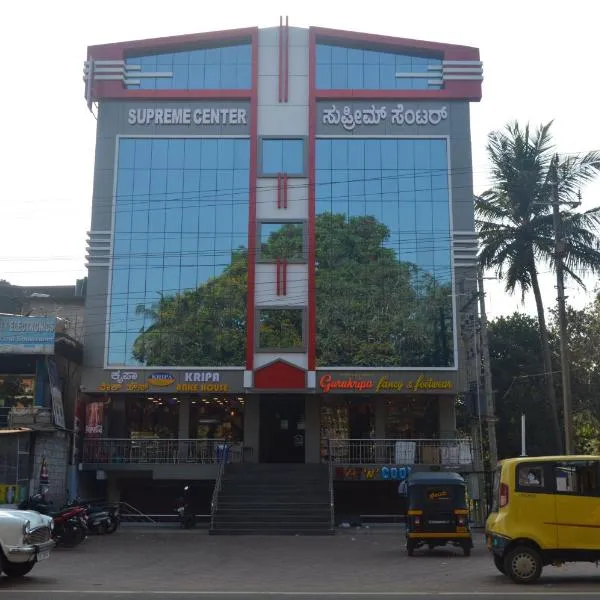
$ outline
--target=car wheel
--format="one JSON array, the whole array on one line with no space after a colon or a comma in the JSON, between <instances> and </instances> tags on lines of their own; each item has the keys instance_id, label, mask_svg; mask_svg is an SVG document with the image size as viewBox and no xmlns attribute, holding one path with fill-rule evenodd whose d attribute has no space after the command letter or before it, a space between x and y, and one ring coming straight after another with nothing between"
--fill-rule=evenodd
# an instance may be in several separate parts
<instances>
[{"instance_id":1,"label":"car wheel","mask_svg":"<svg viewBox=\"0 0 600 600\"><path fill-rule=\"evenodd\" d=\"M471 553L471 547L466 545L464 546L463 547L463 552L465 557L470 557Z\"/></svg>"},{"instance_id":2,"label":"car wheel","mask_svg":"<svg viewBox=\"0 0 600 600\"><path fill-rule=\"evenodd\" d=\"M498 570L500 572L505 575L506 575L506 570L504 566L504 558L500 556L494 555L493 558L494 564Z\"/></svg>"},{"instance_id":3,"label":"car wheel","mask_svg":"<svg viewBox=\"0 0 600 600\"><path fill-rule=\"evenodd\" d=\"M504 568L507 574L515 583L524 584L528 584L533 583L538 580L541 574L543 565L541 556L537 550L528 546L520 545L510 550L506 555L504 561Z\"/></svg>"},{"instance_id":4,"label":"car wheel","mask_svg":"<svg viewBox=\"0 0 600 600\"><path fill-rule=\"evenodd\" d=\"M32 569L35 564L34 561L19 563L10 562L6 561L3 561L2 570L8 578L17 578L22 577L28 574Z\"/></svg>"},{"instance_id":5,"label":"car wheel","mask_svg":"<svg viewBox=\"0 0 600 600\"><path fill-rule=\"evenodd\" d=\"M411 557L414 555L414 543L411 539L407 539L406 545L407 551L408 556Z\"/></svg>"}]
</instances>

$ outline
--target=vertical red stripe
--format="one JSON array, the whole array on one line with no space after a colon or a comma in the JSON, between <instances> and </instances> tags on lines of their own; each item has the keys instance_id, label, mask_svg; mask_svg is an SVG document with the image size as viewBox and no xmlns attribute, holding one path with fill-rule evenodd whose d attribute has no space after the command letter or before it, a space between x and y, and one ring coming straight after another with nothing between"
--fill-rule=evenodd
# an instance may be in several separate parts
<instances>
[{"instance_id":1,"label":"vertical red stripe","mask_svg":"<svg viewBox=\"0 0 600 600\"><path fill-rule=\"evenodd\" d=\"M281 207L281 175L282 174L278 173L277 178L277 208L280 209Z\"/></svg>"},{"instance_id":2,"label":"vertical red stripe","mask_svg":"<svg viewBox=\"0 0 600 600\"><path fill-rule=\"evenodd\" d=\"M281 287L280 274L280 270L281 262L279 258L277 258L276 263L276 295L279 296L281 295Z\"/></svg>"},{"instance_id":3,"label":"vertical red stripe","mask_svg":"<svg viewBox=\"0 0 600 600\"><path fill-rule=\"evenodd\" d=\"M308 178L309 182L308 189L308 330L307 334L308 340L308 371L315 370L316 360L316 280L316 257L315 246L316 242L315 185L315 150L316 128L316 103L315 74L316 52L316 32L311 28L309 32L309 103Z\"/></svg>"},{"instance_id":4,"label":"vertical red stripe","mask_svg":"<svg viewBox=\"0 0 600 600\"><path fill-rule=\"evenodd\" d=\"M284 173L283 178L283 208L286 209L288 208L288 175Z\"/></svg>"},{"instance_id":5,"label":"vertical red stripe","mask_svg":"<svg viewBox=\"0 0 600 600\"><path fill-rule=\"evenodd\" d=\"M287 295L287 260L283 258L282 265L282 295Z\"/></svg>"},{"instance_id":6,"label":"vertical red stripe","mask_svg":"<svg viewBox=\"0 0 600 600\"><path fill-rule=\"evenodd\" d=\"M285 28L285 68L284 91L284 102L288 103L289 87L289 23L288 18L286 15Z\"/></svg>"},{"instance_id":7,"label":"vertical red stripe","mask_svg":"<svg viewBox=\"0 0 600 600\"><path fill-rule=\"evenodd\" d=\"M248 264L247 303L246 370L252 370L254 358L255 294L255 273L256 267L255 263L257 238L256 233L257 195L256 183L257 177L257 148L258 144L257 133L258 91L258 54L259 50L258 29L254 28L252 35L252 89L250 99L250 111L251 115L250 132L249 206L248 243Z\"/></svg>"},{"instance_id":8,"label":"vertical red stripe","mask_svg":"<svg viewBox=\"0 0 600 600\"><path fill-rule=\"evenodd\" d=\"M279 32L278 37L278 48L279 54L278 58L279 62L278 75L278 100L281 104L283 93L283 18L284 17L280 16Z\"/></svg>"}]
</instances>

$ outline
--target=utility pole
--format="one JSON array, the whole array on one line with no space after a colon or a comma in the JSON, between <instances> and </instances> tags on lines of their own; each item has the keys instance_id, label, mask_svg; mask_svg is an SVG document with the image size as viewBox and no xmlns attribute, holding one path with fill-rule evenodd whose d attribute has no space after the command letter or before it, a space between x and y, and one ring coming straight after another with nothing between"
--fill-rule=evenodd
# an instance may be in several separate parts
<instances>
[{"instance_id":1,"label":"utility pole","mask_svg":"<svg viewBox=\"0 0 600 600\"><path fill-rule=\"evenodd\" d=\"M563 236L562 218L560 210L560 205L558 185L558 157L556 154L553 161L552 180L552 193L553 223L555 242L555 264L557 283L557 294L561 361L563 401L565 446L565 453L569 455L573 454L573 432L572 405L569 348L567 326L566 301L564 283L563 255L565 247Z\"/></svg>"},{"instance_id":2,"label":"utility pole","mask_svg":"<svg viewBox=\"0 0 600 600\"><path fill-rule=\"evenodd\" d=\"M495 411L491 372L491 367L488 338L487 317L486 313L483 272L480 266L477 267L477 276L479 296L480 314L481 342L481 348L483 368L484 388L484 393L486 410L485 418L487 425L487 429L490 470L495 470L498 461L497 448Z\"/></svg>"}]
</instances>

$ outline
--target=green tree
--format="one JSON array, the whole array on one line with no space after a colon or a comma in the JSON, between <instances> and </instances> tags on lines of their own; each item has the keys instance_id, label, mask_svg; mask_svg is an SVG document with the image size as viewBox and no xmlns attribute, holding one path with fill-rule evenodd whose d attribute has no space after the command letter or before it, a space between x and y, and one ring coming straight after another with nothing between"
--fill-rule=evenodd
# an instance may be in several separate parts
<instances>
[{"instance_id":1,"label":"green tree","mask_svg":"<svg viewBox=\"0 0 600 600\"><path fill-rule=\"evenodd\" d=\"M540 265L548 265L554 270L555 259L552 208L552 183L554 176L554 149L550 132L551 122L541 126L533 133L528 126L523 127L516 122L508 125L504 131L494 131L489 136L487 150L492 169L492 187L476 200L477 221L481 242L480 260L483 267L493 270L504 279L507 292L512 293L519 288L523 297L531 290L535 298L547 393L550 404L555 441L555 452L563 449L561 426L552 371L552 356L538 274ZM584 285L577 273L581 268L600 272L600 254L597 233L600 222L598 209L585 212L563 211L563 235L565 243L562 249L562 259L566 273L578 283ZM592 180L600 170L600 151L580 155L564 155L559 159L556 174L559 198L562 204L577 201L581 186Z\"/></svg>"},{"instance_id":2,"label":"green tree","mask_svg":"<svg viewBox=\"0 0 600 600\"><path fill-rule=\"evenodd\" d=\"M383 246L390 234L387 227L372 217L355 217L350 219L340 214L321 214L316 219L316 240L317 354L322 364L334 365L429 366L453 363L451 287L449 283L440 283L413 264L399 261L394 251ZM233 253L232 263L217 277L202 284L195 290L164 297L153 307L139 306L139 313L147 316L150 324L137 338L133 352L136 359L150 365L244 365L246 319L247 255L245 249ZM268 345L281 341L281 337L296 347L300 329L296 314L272 310L260 324L260 338ZM261 247L261 256L294 256L304 230L296 228L277 228Z\"/></svg>"},{"instance_id":3,"label":"green tree","mask_svg":"<svg viewBox=\"0 0 600 600\"><path fill-rule=\"evenodd\" d=\"M555 445L549 403L541 383L544 372L544 363L540 353L531 351L539 342L539 328L536 320L522 313L515 313L510 316L498 318L489 324L489 341L492 376L496 401L498 453L499 458L519 456L521 449L521 415L525 413L527 421L527 455L543 455L552 454Z\"/></svg>"}]
</instances>

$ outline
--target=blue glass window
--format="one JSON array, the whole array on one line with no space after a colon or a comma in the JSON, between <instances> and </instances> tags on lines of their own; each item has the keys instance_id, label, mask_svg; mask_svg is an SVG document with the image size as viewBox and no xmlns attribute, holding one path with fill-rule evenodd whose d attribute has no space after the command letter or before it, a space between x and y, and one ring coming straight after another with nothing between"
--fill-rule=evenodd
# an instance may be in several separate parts
<instances>
[{"instance_id":1,"label":"blue glass window","mask_svg":"<svg viewBox=\"0 0 600 600\"><path fill-rule=\"evenodd\" d=\"M316 271L317 357L320 365L326 367L380 366L424 368L454 366L454 332L448 163L446 139L345 139L337 138L316 140Z\"/></svg>"},{"instance_id":2,"label":"blue glass window","mask_svg":"<svg viewBox=\"0 0 600 600\"><path fill-rule=\"evenodd\" d=\"M262 175L276 175L280 173L285 173L289 175L303 175L305 172L305 164L304 143L304 139L272 139L266 138L262 140Z\"/></svg>"},{"instance_id":3,"label":"blue glass window","mask_svg":"<svg viewBox=\"0 0 600 600\"><path fill-rule=\"evenodd\" d=\"M441 89L442 59L411 55L343 47L329 44L318 44L316 51L316 89L393 90L430 89Z\"/></svg>"},{"instance_id":4,"label":"blue glass window","mask_svg":"<svg viewBox=\"0 0 600 600\"><path fill-rule=\"evenodd\" d=\"M139 81L139 83L129 83L126 87L130 89L162 89L185 90L216 89L250 89L252 85L251 80L252 49L250 43L218 48L209 48L126 58L126 63L129 68L128 79ZM165 76L144 76L144 74L161 74Z\"/></svg>"},{"instance_id":5,"label":"blue glass window","mask_svg":"<svg viewBox=\"0 0 600 600\"><path fill-rule=\"evenodd\" d=\"M248 139L158 138L119 138L114 237L108 342L108 365L205 366L240 366L244 365L246 308L246 259L248 226L250 153Z\"/></svg>"}]
</instances>

